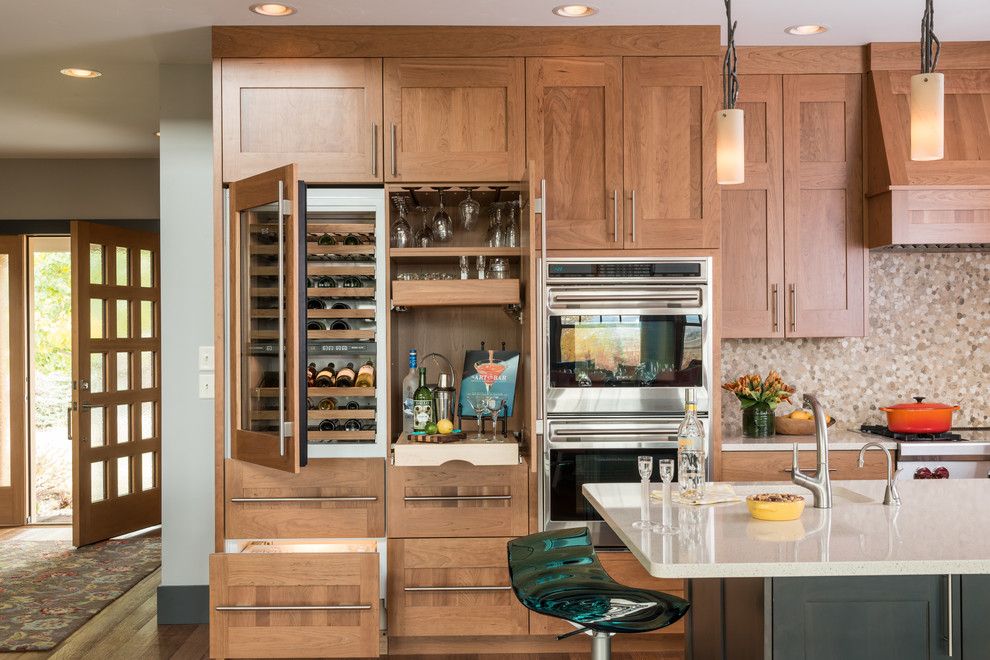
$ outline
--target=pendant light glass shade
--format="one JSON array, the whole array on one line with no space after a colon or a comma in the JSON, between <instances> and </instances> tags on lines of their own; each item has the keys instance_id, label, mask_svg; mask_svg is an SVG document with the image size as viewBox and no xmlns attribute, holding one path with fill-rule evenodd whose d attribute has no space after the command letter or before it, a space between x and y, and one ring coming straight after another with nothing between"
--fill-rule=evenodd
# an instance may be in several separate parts
<instances>
[{"instance_id":1,"label":"pendant light glass shade","mask_svg":"<svg viewBox=\"0 0 990 660\"><path fill-rule=\"evenodd\" d=\"M718 111L717 118L716 141L717 152L716 157L717 182L722 185L740 184L744 182L745 162L744 137L744 111L740 109L723 109Z\"/></svg>"},{"instance_id":2,"label":"pendant light glass shade","mask_svg":"<svg viewBox=\"0 0 990 660\"><path fill-rule=\"evenodd\" d=\"M911 160L916 161L941 160L944 155L944 75L940 73L921 73L911 77L910 100L911 132Z\"/></svg>"}]
</instances>

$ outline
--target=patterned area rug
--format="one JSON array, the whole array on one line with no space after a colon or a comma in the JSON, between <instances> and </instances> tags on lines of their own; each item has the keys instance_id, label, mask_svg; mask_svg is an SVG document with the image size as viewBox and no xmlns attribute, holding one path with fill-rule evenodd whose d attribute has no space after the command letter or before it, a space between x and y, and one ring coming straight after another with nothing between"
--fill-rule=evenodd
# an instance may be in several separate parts
<instances>
[{"instance_id":1,"label":"patterned area rug","mask_svg":"<svg viewBox=\"0 0 990 660\"><path fill-rule=\"evenodd\" d=\"M84 623L150 573L160 565L161 545L159 537L107 541L78 549L63 541L0 541L0 652L50 650Z\"/></svg>"}]
</instances>

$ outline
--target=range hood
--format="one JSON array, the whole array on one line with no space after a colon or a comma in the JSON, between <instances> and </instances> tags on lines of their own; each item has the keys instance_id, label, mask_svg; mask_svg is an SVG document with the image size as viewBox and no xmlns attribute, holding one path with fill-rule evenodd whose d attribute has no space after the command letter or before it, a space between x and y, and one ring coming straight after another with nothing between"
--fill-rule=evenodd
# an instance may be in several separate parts
<instances>
[{"instance_id":1,"label":"range hood","mask_svg":"<svg viewBox=\"0 0 990 660\"><path fill-rule=\"evenodd\" d=\"M871 44L870 49L870 72L867 79L865 116L867 140L866 185L868 245L871 249L891 249L935 251L952 250L990 250L990 43L945 44L939 69L945 69L945 159L938 161L918 162L910 160L910 78L917 70L917 44Z\"/></svg>"}]
</instances>

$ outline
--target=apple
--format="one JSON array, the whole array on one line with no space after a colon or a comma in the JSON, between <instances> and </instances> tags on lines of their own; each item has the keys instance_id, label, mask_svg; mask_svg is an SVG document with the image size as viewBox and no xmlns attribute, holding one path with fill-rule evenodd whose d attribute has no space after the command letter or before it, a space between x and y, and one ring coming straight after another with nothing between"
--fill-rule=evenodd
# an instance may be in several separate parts
<instances>
[{"instance_id":1,"label":"apple","mask_svg":"<svg viewBox=\"0 0 990 660\"><path fill-rule=\"evenodd\" d=\"M932 479L933 475L932 471L926 467L921 467L916 470L914 474L914 479Z\"/></svg>"},{"instance_id":2,"label":"apple","mask_svg":"<svg viewBox=\"0 0 990 660\"><path fill-rule=\"evenodd\" d=\"M934 478L939 479L945 479L949 478L950 474L947 468L943 466L939 466L933 471Z\"/></svg>"}]
</instances>

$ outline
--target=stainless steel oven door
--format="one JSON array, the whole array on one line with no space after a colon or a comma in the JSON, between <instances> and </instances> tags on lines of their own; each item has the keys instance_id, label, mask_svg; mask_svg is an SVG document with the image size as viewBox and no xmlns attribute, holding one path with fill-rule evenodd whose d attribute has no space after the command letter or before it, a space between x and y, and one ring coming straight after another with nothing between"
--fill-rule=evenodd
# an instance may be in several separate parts
<instances>
[{"instance_id":1,"label":"stainless steel oven door","mask_svg":"<svg viewBox=\"0 0 990 660\"><path fill-rule=\"evenodd\" d=\"M575 415L608 414L647 415L678 414L682 411L686 390L694 389L699 412L709 411L712 373L711 309L707 286L641 284L634 286L608 285L575 285L549 286L547 293L545 356L543 366L548 415Z\"/></svg>"},{"instance_id":2,"label":"stainless steel oven door","mask_svg":"<svg viewBox=\"0 0 990 660\"><path fill-rule=\"evenodd\" d=\"M542 477L540 481L541 521L543 529L552 529L587 526L591 532L594 544L600 547L618 547L623 544L587 501L582 492L585 483L626 483L639 481L637 456L650 455L655 459L676 459L678 418L660 419L629 419L609 421L552 420L549 424L542 457ZM658 481L658 475L654 473L654 481Z\"/></svg>"}]
</instances>

